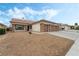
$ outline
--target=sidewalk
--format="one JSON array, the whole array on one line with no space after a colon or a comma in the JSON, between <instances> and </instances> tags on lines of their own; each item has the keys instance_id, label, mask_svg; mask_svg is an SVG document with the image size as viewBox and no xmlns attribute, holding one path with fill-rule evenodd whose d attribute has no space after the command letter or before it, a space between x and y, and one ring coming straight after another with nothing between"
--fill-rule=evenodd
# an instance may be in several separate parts
<instances>
[{"instance_id":1,"label":"sidewalk","mask_svg":"<svg viewBox=\"0 0 79 59\"><path fill-rule=\"evenodd\" d=\"M69 51L66 55L67 56L79 56L79 38L78 38L73 45Z\"/></svg>"}]
</instances>

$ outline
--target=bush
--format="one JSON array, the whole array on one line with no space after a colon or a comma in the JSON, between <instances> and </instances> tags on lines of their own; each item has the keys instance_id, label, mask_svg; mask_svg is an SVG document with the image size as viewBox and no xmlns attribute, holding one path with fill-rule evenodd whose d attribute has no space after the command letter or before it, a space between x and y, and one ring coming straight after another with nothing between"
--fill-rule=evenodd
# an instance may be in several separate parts
<instances>
[{"instance_id":1,"label":"bush","mask_svg":"<svg viewBox=\"0 0 79 59\"><path fill-rule=\"evenodd\" d=\"M2 35L6 33L5 29L0 28L0 35Z\"/></svg>"}]
</instances>

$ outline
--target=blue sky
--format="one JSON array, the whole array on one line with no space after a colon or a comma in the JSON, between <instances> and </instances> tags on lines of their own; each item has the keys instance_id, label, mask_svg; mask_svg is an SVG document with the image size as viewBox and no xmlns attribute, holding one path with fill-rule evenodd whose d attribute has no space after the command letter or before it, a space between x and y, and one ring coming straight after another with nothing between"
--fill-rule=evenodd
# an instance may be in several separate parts
<instances>
[{"instance_id":1,"label":"blue sky","mask_svg":"<svg viewBox=\"0 0 79 59\"><path fill-rule=\"evenodd\" d=\"M0 22L6 24L6 25L10 25L9 21L13 18L18 18L22 19L23 18L36 21L42 19L44 19L55 22L68 24L71 25L72 25L77 22L78 24L79 22L79 4L75 3L77 4L69 3L71 4L65 3L66 4L62 3L3 3L1 4L0 2Z\"/></svg>"}]
</instances>

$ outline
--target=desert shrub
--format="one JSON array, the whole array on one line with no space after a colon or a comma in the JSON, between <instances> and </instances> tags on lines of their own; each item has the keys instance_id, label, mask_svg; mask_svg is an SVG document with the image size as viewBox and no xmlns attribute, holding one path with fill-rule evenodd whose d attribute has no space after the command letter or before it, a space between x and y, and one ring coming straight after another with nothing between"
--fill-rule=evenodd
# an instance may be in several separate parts
<instances>
[{"instance_id":1,"label":"desert shrub","mask_svg":"<svg viewBox=\"0 0 79 59\"><path fill-rule=\"evenodd\" d=\"M0 28L0 35L2 35L6 33L5 29Z\"/></svg>"},{"instance_id":2,"label":"desert shrub","mask_svg":"<svg viewBox=\"0 0 79 59\"><path fill-rule=\"evenodd\" d=\"M12 28L7 28L6 31L12 31Z\"/></svg>"}]
</instances>

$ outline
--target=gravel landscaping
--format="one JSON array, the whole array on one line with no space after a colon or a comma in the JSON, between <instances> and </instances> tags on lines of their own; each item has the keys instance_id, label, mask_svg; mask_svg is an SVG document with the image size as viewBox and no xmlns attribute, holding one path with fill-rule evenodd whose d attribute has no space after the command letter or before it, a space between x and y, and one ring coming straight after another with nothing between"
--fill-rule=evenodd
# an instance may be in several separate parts
<instances>
[{"instance_id":1,"label":"gravel landscaping","mask_svg":"<svg viewBox=\"0 0 79 59\"><path fill-rule=\"evenodd\" d=\"M7 34L3 34L5 35L0 35L0 40L2 40L6 38Z\"/></svg>"},{"instance_id":2,"label":"gravel landscaping","mask_svg":"<svg viewBox=\"0 0 79 59\"><path fill-rule=\"evenodd\" d=\"M6 39L0 41L0 55L5 56L62 56L66 55L66 54L69 50L74 42L74 41L69 39L56 36L48 34L39 34L33 33L30 35L29 36L28 32L15 32L11 33L8 33L8 37L7 35Z\"/></svg>"}]
</instances>

